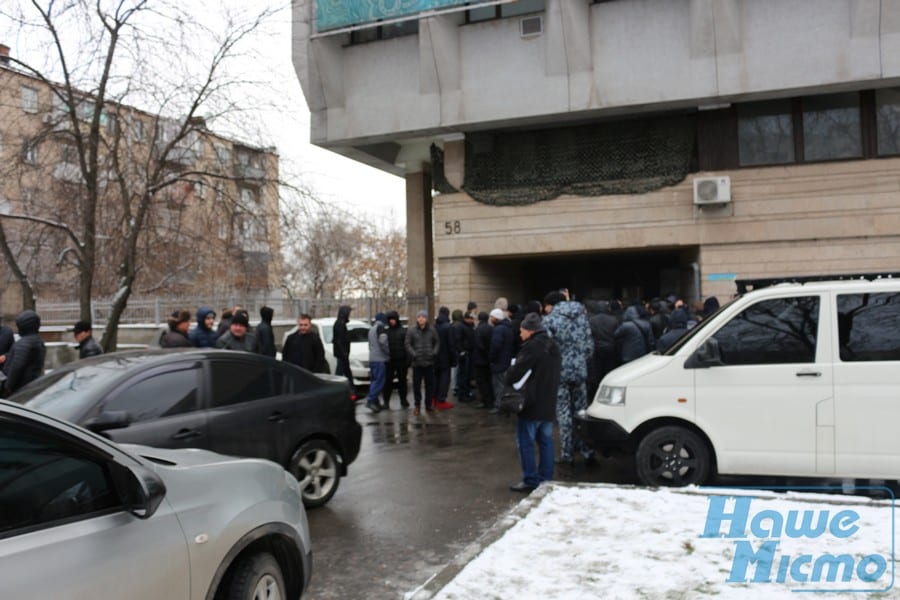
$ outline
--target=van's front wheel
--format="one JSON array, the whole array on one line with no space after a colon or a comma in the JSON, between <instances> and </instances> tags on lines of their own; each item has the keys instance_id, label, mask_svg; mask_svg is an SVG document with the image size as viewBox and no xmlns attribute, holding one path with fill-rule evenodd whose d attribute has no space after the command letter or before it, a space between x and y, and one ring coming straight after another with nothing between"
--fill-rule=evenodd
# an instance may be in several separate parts
<instances>
[{"instance_id":1,"label":"van's front wheel","mask_svg":"<svg viewBox=\"0 0 900 600\"><path fill-rule=\"evenodd\" d=\"M698 435L688 429L677 426L665 426L651 432L643 438L636 451L636 472L641 483L648 486L670 486L674 487L705 483L711 471L711 460L709 448Z\"/></svg>"}]
</instances>

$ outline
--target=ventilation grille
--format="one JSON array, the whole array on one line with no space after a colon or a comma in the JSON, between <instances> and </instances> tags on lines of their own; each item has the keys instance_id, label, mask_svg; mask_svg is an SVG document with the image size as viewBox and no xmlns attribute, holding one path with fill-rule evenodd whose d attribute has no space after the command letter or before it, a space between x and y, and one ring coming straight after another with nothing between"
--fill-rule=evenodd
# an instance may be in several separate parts
<instances>
[{"instance_id":1,"label":"ventilation grille","mask_svg":"<svg viewBox=\"0 0 900 600\"><path fill-rule=\"evenodd\" d=\"M520 32L522 37L527 37L539 35L543 32L543 17L539 15L522 18L520 21Z\"/></svg>"}]
</instances>

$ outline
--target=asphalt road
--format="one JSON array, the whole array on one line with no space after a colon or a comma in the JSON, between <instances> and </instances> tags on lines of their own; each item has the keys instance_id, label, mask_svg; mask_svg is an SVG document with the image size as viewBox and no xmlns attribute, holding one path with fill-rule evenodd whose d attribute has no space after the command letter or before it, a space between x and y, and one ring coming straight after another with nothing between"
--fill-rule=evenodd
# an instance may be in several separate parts
<instances>
[{"instance_id":1,"label":"asphalt road","mask_svg":"<svg viewBox=\"0 0 900 600\"><path fill-rule=\"evenodd\" d=\"M519 481L520 471L515 442L515 418L489 414L465 403L447 411L415 417L409 410L400 410L394 397L394 409L373 415L360 402L356 415L363 428L362 450L328 506L308 511L313 546L313 575L306 599L396 599L422 585L523 497L507 487ZM557 478L568 480L633 482L634 475L624 463L606 460L590 468L579 463L575 469L558 469Z\"/></svg>"}]
</instances>

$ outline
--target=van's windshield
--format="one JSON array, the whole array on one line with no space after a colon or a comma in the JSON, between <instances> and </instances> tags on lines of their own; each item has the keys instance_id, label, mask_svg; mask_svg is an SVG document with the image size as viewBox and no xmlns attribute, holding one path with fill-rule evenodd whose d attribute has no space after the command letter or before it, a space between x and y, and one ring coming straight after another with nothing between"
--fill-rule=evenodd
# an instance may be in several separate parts
<instances>
[{"instance_id":1,"label":"van's windshield","mask_svg":"<svg viewBox=\"0 0 900 600\"><path fill-rule=\"evenodd\" d=\"M718 314L722 312L722 311L739 297L735 297L721 306L716 312L700 321L696 326L690 329L683 335L668 349L664 352L662 354L667 356L676 354L684 344L686 344L690 339L696 335L709 324L714 321Z\"/></svg>"}]
</instances>

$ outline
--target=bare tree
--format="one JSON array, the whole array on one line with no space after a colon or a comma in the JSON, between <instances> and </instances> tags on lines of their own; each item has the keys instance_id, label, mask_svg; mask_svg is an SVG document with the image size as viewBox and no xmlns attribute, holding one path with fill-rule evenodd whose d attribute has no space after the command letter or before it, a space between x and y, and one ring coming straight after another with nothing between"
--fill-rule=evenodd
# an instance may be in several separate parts
<instances>
[{"instance_id":1,"label":"bare tree","mask_svg":"<svg viewBox=\"0 0 900 600\"><path fill-rule=\"evenodd\" d=\"M282 249L284 256L283 287L291 297L308 296L318 299L341 299L353 296L366 296L388 299L401 299L406 293L406 233L398 229L383 231L370 224L356 222L352 214L323 204L309 189L295 190L292 200L282 204Z\"/></svg>"},{"instance_id":2,"label":"bare tree","mask_svg":"<svg viewBox=\"0 0 900 600\"><path fill-rule=\"evenodd\" d=\"M228 73L228 61L247 50L241 44L275 12L267 8L254 14L228 12L215 2L201 24L195 2L188 8L174 2L140 0L33 2L0 11L13 24L33 54L6 58L9 67L0 77L27 76L39 84L51 107L40 121L32 119L18 128L26 141L5 177L18 172L18 191L0 215L0 249L23 290L24 300L34 302L33 273L55 273L58 282L77 288L82 319L91 318L91 301L98 289L113 297L102 344L106 350L115 349L119 320L140 278L145 290L175 287L203 267L212 270L208 278L214 282L236 256L260 255L258 243L277 231L277 180L266 179L271 170L248 168L239 172L212 150L221 139L208 128L215 121L232 124L245 118L236 98L248 81ZM274 186L275 206L257 201L266 186ZM184 215L191 210L190 227Z\"/></svg>"}]
</instances>

